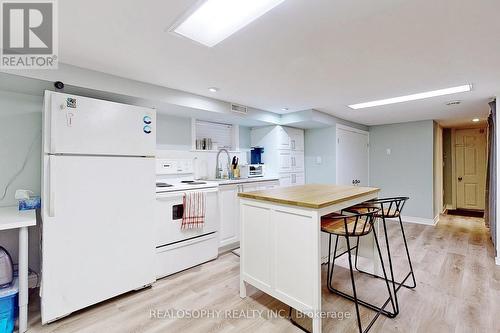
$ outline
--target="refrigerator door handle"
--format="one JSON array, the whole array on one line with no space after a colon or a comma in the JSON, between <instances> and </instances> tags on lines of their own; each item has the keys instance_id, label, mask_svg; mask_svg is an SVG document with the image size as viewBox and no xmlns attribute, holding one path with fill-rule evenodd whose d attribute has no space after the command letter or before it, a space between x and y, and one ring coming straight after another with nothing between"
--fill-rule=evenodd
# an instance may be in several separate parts
<instances>
[{"instance_id":1,"label":"refrigerator door handle","mask_svg":"<svg viewBox=\"0 0 500 333\"><path fill-rule=\"evenodd\" d=\"M49 217L54 217L55 215L55 174L54 170L55 166L55 157L53 156L49 156L48 170L49 184L49 188L48 213Z\"/></svg>"},{"instance_id":2,"label":"refrigerator door handle","mask_svg":"<svg viewBox=\"0 0 500 333\"><path fill-rule=\"evenodd\" d=\"M56 122L55 117L56 119L55 111L56 113L57 108L55 108L49 110L50 124L49 136L50 142L50 153L55 153L56 151L55 144L56 146L56 140L55 135L56 129L55 131L56 126ZM63 107L65 106L61 105L61 109L65 108Z\"/></svg>"}]
</instances>

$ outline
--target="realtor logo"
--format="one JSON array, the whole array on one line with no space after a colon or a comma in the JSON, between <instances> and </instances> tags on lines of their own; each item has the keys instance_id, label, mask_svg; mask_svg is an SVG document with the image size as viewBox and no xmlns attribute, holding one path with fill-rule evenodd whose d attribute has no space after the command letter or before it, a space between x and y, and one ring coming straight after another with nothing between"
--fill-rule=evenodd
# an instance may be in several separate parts
<instances>
[{"instance_id":1,"label":"realtor logo","mask_svg":"<svg viewBox=\"0 0 500 333\"><path fill-rule=\"evenodd\" d=\"M57 69L57 45L56 4L55 0L47 0L41 1L35 0L29 1L21 1L5 0L1 2L2 34L1 32L2 44L1 60L0 67L3 69Z\"/></svg>"}]
</instances>

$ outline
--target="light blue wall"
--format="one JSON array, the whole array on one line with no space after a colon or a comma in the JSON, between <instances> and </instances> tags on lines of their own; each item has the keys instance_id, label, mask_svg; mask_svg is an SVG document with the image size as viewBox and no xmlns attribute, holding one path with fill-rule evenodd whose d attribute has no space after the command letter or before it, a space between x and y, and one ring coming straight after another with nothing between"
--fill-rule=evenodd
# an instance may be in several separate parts
<instances>
[{"instance_id":1,"label":"light blue wall","mask_svg":"<svg viewBox=\"0 0 500 333\"><path fill-rule=\"evenodd\" d=\"M306 183L312 183L335 184L336 180L336 142L336 131L335 127L326 127L328 128L310 129L305 129L305 169ZM320 163L318 163L317 159L321 159Z\"/></svg>"},{"instance_id":2,"label":"light blue wall","mask_svg":"<svg viewBox=\"0 0 500 333\"><path fill-rule=\"evenodd\" d=\"M40 195L41 149L42 97L16 93L0 91L0 202L0 206L8 206L18 203L14 198L15 189L27 189L33 191L36 195ZM5 198L1 199L10 180L11 183L6 192Z\"/></svg>"},{"instance_id":3,"label":"light blue wall","mask_svg":"<svg viewBox=\"0 0 500 333\"><path fill-rule=\"evenodd\" d=\"M239 145L241 149L250 149L251 147L251 128L249 127L240 126L239 129Z\"/></svg>"},{"instance_id":4,"label":"light blue wall","mask_svg":"<svg viewBox=\"0 0 500 333\"><path fill-rule=\"evenodd\" d=\"M191 118L161 114L157 114L157 145L159 149L172 150L188 151L192 149L191 138ZM239 131L240 148L245 149L250 149L250 127L240 126Z\"/></svg>"},{"instance_id":5,"label":"light blue wall","mask_svg":"<svg viewBox=\"0 0 500 333\"><path fill-rule=\"evenodd\" d=\"M42 110L42 97L16 93L0 91L0 206L9 206L14 205L18 202L14 198L14 194L17 189L27 189L33 191L36 195L40 195L41 173L41 138ZM29 266L39 272L39 259L38 228L29 228L29 240L30 244L29 255ZM17 263L18 245L17 231L1 231L0 236L0 245L6 248L13 257L13 261ZM11 183L6 192L5 198L1 199L10 180Z\"/></svg>"},{"instance_id":6,"label":"light blue wall","mask_svg":"<svg viewBox=\"0 0 500 333\"><path fill-rule=\"evenodd\" d=\"M189 150L192 148L191 141L191 118L180 117L162 114L157 114L157 145L159 149L174 150Z\"/></svg>"},{"instance_id":7,"label":"light blue wall","mask_svg":"<svg viewBox=\"0 0 500 333\"><path fill-rule=\"evenodd\" d=\"M341 124L368 131L368 127L363 125L349 122L342 119L334 118L335 125L330 127L309 129L305 129L305 169L306 183L317 183L336 184L336 123ZM318 158L320 158L320 163L318 163Z\"/></svg>"},{"instance_id":8,"label":"light blue wall","mask_svg":"<svg viewBox=\"0 0 500 333\"><path fill-rule=\"evenodd\" d=\"M370 185L382 188L381 196L397 196L402 195L411 197L406 205L403 215L430 219L434 219L433 206L433 174L434 124L433 120L375 126L370 127ZM391 149L391 154L387 155L387 149Z\"/></svg>"}]
</instances>

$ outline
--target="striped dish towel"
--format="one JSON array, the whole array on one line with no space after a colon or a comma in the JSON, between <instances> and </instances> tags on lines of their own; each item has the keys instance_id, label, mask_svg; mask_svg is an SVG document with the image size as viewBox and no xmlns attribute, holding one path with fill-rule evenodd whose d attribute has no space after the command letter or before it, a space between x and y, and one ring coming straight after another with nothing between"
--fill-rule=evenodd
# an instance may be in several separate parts
<instances>
[{"instance_id":1,"label":"striped dish towel","mask_svg":"<svg viewBox=\"0 0 500 333\"><path fill-rule=\"evenodd\" d=\"M184 194L183 199L183 205L184 209L182 221L181 226L181 230L186 229L192 229L199 228L203 227L205 219L206 199L206 194L203 192L190 192Z\"/></svg>"}]
</instances>

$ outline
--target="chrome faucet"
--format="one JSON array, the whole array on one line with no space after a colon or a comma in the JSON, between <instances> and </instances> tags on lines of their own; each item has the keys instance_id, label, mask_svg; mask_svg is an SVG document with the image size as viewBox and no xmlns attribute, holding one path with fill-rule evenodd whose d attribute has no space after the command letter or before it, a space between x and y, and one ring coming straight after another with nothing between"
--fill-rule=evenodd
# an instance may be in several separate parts
<instances>
[{"instance_id":1,"label":"chrome faucet","mask_svg":"<svg viewBox=\"0 0 500 333\"><path fill-rule=\"evenodd\" d=\"M225 152L227 156L227 162L228 178L230 179L232 178L232 174L230 164L231 164L229 152L225 149L219 149L216 159L216 171L215 178L218 179L222 179L222 171L219 167L219 157L221 153L221 152Z\"/></svg>"}]
</instances>

